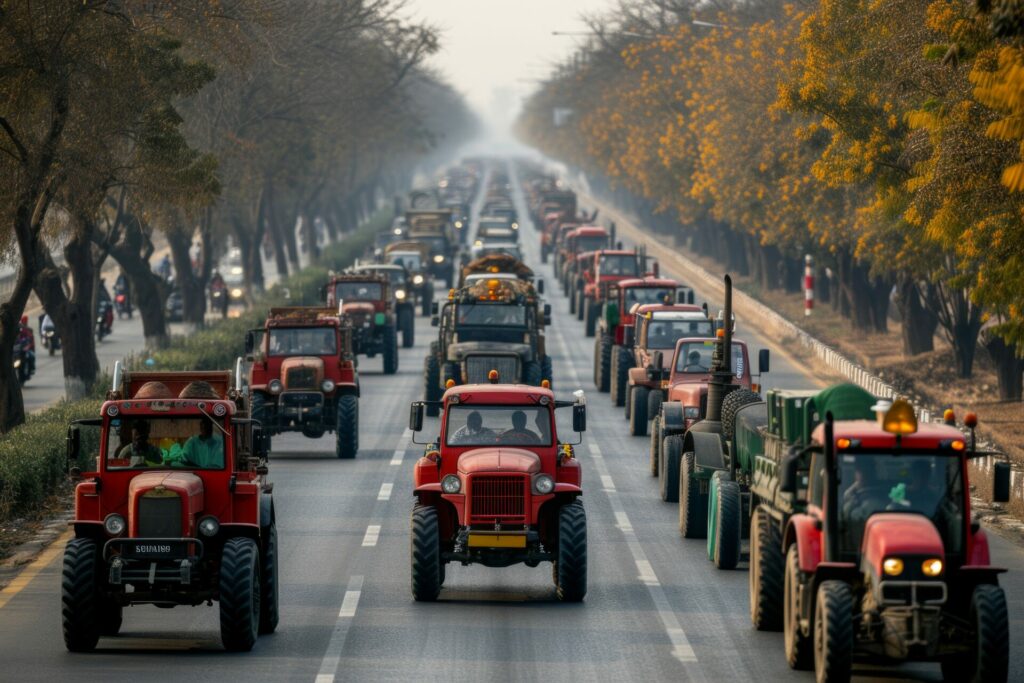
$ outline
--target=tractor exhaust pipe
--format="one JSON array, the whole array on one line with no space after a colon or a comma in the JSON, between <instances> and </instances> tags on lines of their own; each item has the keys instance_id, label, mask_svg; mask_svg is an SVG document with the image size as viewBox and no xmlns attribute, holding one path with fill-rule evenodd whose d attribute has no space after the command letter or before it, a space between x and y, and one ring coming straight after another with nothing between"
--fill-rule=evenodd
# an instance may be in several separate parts
<instances>
[{"instance_id":1,"label":"tractor exhaust pipe","mask_svg":"<svg viewBox=\"0 0 1024 683\"><path fill-rule=\"evenodd\" d=\"M718 330L716 338L716 346L713 356L712 378L708 388L707 411L706 420L713 422L721 422L722 406L725 396L735 388L732 379L731 347L732 343L732 283L730 275L726 275L724 279L725 287L723 321L723 327Z\"/></svg>"}]
</instances>

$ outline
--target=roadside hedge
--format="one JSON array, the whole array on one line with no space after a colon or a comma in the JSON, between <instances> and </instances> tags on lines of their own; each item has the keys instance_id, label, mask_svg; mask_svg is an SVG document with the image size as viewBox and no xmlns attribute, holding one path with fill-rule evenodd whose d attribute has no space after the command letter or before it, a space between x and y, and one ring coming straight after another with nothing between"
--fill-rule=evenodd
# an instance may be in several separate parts
<instances>
[{"instance_id":1,"label":"roadside hedge","mask_svg":"<svg viewBox=\"0 0 1024 683\"><path fill-rule=\"evenodd\" d=\"M253 307L238 317L220 320L193 335L173 338L169 347L150 356L145 354L126 359L130 367L158 370L210 370L233 368L237 357L243 354L245 331L262 325L268 308L275 305L317 305L320 301L320 289L326 280L329 270L340 270L352 264L373 242L375 234L389 226L393 215L390 210L380 210L356 230L323 250L319 264L304 269L267 291ZM0 524L14 517L38 514L48 499L69 490L66 474L66 436L68 424L73 420L98 416L103 397L110 385L110 377L103 377L96 384L89 398L72 402L63 401L39 413L28 417L25 424L0 437Z\"/></svg>"}]
</instances>

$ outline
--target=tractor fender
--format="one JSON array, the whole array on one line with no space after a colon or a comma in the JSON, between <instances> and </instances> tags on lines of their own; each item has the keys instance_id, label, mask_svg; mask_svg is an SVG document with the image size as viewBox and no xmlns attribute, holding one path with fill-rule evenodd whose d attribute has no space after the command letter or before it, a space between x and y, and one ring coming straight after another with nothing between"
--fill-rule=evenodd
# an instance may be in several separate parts
<instances>
[{"instance_id":1,"label":"tractor fender","mask_svg":"<svg viewBox=\"0 0 1024 683\"><path fill-rule=\"evenodd\" d=\"M74 534L76 538L94 538L104 540L107 536L102 521L91 521L77 520L73 522Z\"/></svg>"},{"instance_id":2,"label":"tractor fender","mask_svg":"<svg viewBox=\"0 0 1024 683\"><path fill-rule=\"evenodd\" d=\"M644 385L648 383L646 368L642 367L633 367L628 370L628 382L629 386Z\"/></svg>"},{"instance_id":3,"label":"tractor fender","mask_svg":"<svg viewBox=\"0 0 1024 683\"><path fill-rule=\"evenodd\" d=\"M354 395L359 398L360 394L360 389L359 385L355 383L349 384L340 384L336 386L336 391L337 395Z\"/></svg>"},{"instance_id":4,"label":"tractor fender","mask_svg":"<svg viewBox=\"0 0 1024 683\"><path fill-rule=\"evenodd\" d=\"M560 494L578 495L582 494L582 489L576 485L568 483L556 483L553 492L556 496Z\"/></svg>"},{"instance_id":5,"label":"tractor fender","mask_svg":"<svg viewBox=\"0 0 1024 683\"><path fill-rule=\"evenodd\" d=\"M990 563L990 558L989 545L986 532L980 528L969 536L968 547L968 554L966 566L988 566Z\"/></svg>"},{"instance_id":6,"label":"tractor fender","mask_svg":"<svg viewBox=\"0 0 1024 683\"><path fill-rule=\"evenodd\" d=\"M258 524L231 522L222 524L220 535L225 538L240 537L250 538L258 542L260 538L261 528Z\"/></svg>"},{"instance_id":7,"label":"tractor fender","mask_svg":"<svg viewBox=\"0 0 1024 683\"><path fill-rule=\"evenodd\" d=\"M694 458L695 472L703 478L709 478L715 471L726 470L725 455L722 448L721 437L716 433L691 431L687 432L684 439L683 452L694 452Z\"/></svg>"},{"instance_id":8,"label":"tractor fender","mask_svg":"<svg viewBox=\"0 0 1024 683\"><path fill-rule=\"evenodd\" d=\"M683 407L682 403L677 401L662 402L661 426L663 435L679 434L683 434L686 430ZM689 451L684 448L684 453Z\"/></svg>"},{"instance_id":9,"label":"tractor fender","mask_svg":"<svg viewBox=\"0 0 1024 683\"><path fill-rule=\"evenodd\" d=\"M434 483L426 483L416 487L413 492L415 496L421 497L424 494L437 494L439 497L442 493L440 482Z\"/></svg>"},{"instance_id":10,"label":"tractor fender","mask_svg":"<svg viewBox=\"0 0 1024 683\"><path fill-rule=\"evenodd\" d=\"M785 531L783 545L783 555L788 551L789 547L795 543L797 544L800 569L805 572L814 572L821 559L822 530L818 528L817 520L806 514L796 514L791 517Z\"/></svg>"}]
</instances>

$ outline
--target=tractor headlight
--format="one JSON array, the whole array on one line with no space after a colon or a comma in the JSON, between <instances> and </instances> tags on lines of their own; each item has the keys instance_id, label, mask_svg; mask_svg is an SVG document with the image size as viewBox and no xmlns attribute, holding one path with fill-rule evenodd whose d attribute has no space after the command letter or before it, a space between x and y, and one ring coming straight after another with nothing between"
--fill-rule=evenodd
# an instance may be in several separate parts
<instances>
[{"instance_id":1,"label":"tractor headlight","mask_svg":"<svg viewBox=\"0 0 1024 683\"><path fill-rule=\"evenodd\" d=\"M442 490L447 494L457 494L461 489L461 480L457 475L449 474L444 477L441 482Z\"/></svg>"},{"instance_id":2,"label":"tractor headlight","mask_svg":"<svg viewBox=\"0 0 1024 683\"><path fill-rule=\"evenodd\" d=\"M533 479L534 492L541 495L545 495L550 493L553 491L555 483L551 476L542 473Z\"/></svg>"},{"instance_id":3,"label":"tractor headlight","mask_svg":"<svg viewBox=\"0 0 1024 683\"><path fill-rule=\"evenodd\" d=\"M904 563L902 559L890 557L883 560L882 567L884 573L889 576L897 576L901 575L904 569Z\"/></svg>"},{"instance_id":4,"label":"tractor headlight","mask_svg":"<svg viewBox=\"0 0 1024 683\"><path fill-rule=\"evenodd\" d=\"M416 274L413 278L413 282L415 285L419 285L423 283L424 279L422 275Z\"/></svg>"},{"instance_id":5,"label":"tractor headlight","mask_svg":"<svg viewBox=\"0 0 1024 683\"><path fill-rule=\"evenodd\" d=\"M272 379L268 384L268 391L272 394L279 394L282 390L283 387L281 381L277 379Z\"/></svg>"},{"instance_id":6,"label":"tractor headlight","mask_svg":"<svg viewBox=\"0 0 1024 683\"><path fill-rule=\"evenodd\" d=\"M406 297L406 293L404 289L397 289L395 292L395 296L398 301L404 301Z\"/></svg>"},{"instance_id":7,"label":"tractor headlight","mask_svg":"<svg viewBox=\"0 0 1024 683\"><path fill-rule=\"evenodd\" d=\"M944 564L942 560L938 558L932 558L924 561L922 565L922 570L925 575L929 577L936 577L942 574L944 568Z\"/></svg>"},{"instance_id":8,"label":"tractor headlight","mask_svg":"<svg viewBox=\"0 0 1024 683\"><path fill-rule=\"evenodd\" d=\"M123 516L115 513L110 513L104 520L104 528L107 533L112 536L118 536L125 532L126 526L126 522Z\"/></svg>"},{"instance_id":9,"label":"tractor headlight","mask_svg":"<svg viewBox=\"0 0 1024 683\"><path fill-rule=\"evenodd\" d=\"M234 298L241 298L243 294L243 290L239 288L235 288L231 290L231 296Z\"/></svg>"},{"instance_id":10,"label":"tractor headlight","mask_svg":"<svg viewBox=\"0 0 1024 683\"><path fill-rule=\"evenodd\" d=\"M698 419L700 416L700 407L684 407L684 418L689 419Z\"/></svg>"},{"instance_id":11,"label":"tractor headlight","mask_svg":"<svg viewBox=\"0 0 1024 683\"><path fill-rule=\"evenodd\" d=\"M445 256L441 254L438 254L433 256L433 262L439 264L444 262L445 260Z\"/></svg>"},{"instance_id":12,"label":"tractor headlight","mask_svg":"<svg viewBox=\"0 0 1024 683\"><path fill-rule=\"evenodd\" d=\"M511 224L511 228L514 230L518 230L519 226L520 225L516 222L514 222Z\"/></svg>"},{"instance_id":13,"label":"tractor headlight","mask_svg":"<svg viewBox=\"0 0 1024 683\"><path fill-rule=\"evenodd\" d=\"M334 390L335 386L334 381L329 378L327 378L322 381L321 385L321 389L324 393L328 393Z\"/></svg>"},{"instance_id":14,"label":"tractor headlight","mask_svg":"<svg viewBox=\"0 0 1024 683\"><path fill-rule=\"evenodd\" d=\"M212 537L216 535L219 531L220 524L216 517L208 516L201 519L198 524L198 530L203 536Z\"/></svg>"},{"instance_id":15,"label":"tractor headlight","mask_svg":"<svg viewBox=\"0 0 1024 683\"><path fill-rule=\"evenodd\" d=\"M460 229L463 227L463 222L461 221L455 221L454 226L455 228Z\"/></svg>"}]
</instances>

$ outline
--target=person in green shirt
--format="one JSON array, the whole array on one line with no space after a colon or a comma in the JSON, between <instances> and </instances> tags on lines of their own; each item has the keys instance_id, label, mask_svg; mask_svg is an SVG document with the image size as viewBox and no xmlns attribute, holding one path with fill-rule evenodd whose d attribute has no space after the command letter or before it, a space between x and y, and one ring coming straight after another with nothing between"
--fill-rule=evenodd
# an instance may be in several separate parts
<instances>
[{"instance_id":1,"label":"person in green shirt","mask_svg":"<svg viewBox=\"0 0 1024 683\"><path fill-rule=\"evenodd\" d=\"M130 467L160 467L163 463L163 454L159 447L149 442L151 428L149 422L145 420L137 420L132 425L132 441L119 449L116 457L130 460Z\"/></svg>"},{"instance_id":2,"label":"person in green shirt","mask_svg":"<svg viewBox=\"0 0 1024 683\"><path fill-rule=\"evenodd\" d=\"M205 418L200 421L200 433L188 439L180 451L181 465L210 469L218 469L224 467L224 446L222 436L214 434L214 426L212 420Z\"/></svg>"}]
</instances>

